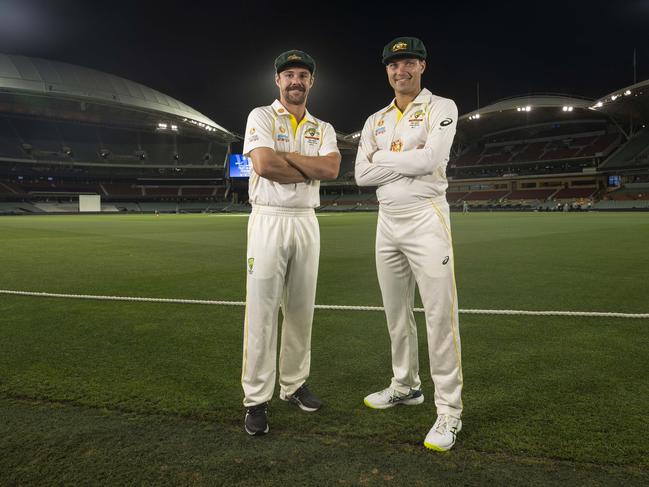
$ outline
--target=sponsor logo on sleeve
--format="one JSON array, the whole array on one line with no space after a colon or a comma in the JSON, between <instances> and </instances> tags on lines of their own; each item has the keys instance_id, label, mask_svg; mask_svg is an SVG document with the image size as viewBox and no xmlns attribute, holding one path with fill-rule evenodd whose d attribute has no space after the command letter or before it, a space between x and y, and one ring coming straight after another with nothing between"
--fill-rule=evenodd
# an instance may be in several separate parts
<instances>
[{"instance_id":1,"label":"sponsor logo on sleeve","mask_svg":"<svg viewBox=\"0 0 649 487\"><path fill-rule=\"evenodd\" d=\"M256 134L256 130L255 127L251 127L248 132L249 136L247 139L248 142L254 142L259 140L259 136Z\"/></svg>"},{"instance_id":2,"label":"sponsor logo on sleeve","mask_svg":"<svg viewBox=\"0 0 649 487\"><path fill-rule=\"evenodd\" d=\"M381 135L381 134L385 133L386 129L384 125L384 121L385 120L381 119L377 122L377 127L375 130L375 136Z\"/></svg>"},{"instance_id":3,"label":"sponsor logo on sleeve","mask_svg":"<svg viewBox=\"0 0 649 487\"><path fill-rule=\"evenodd\" d=\"M453 119L449 118L445 118L444 120L440 122L440 126L443 127L445 127L453 123Z\"/></svg>"},{"instance_id":4,"label":"sponsor logo on sleeve","mask_svg":"<svg viewBox=\"0 0 649 487\"><path fill-rule=\"evenodd\" d=\"M251 274L253 273L254 261L256 260L253 258L248 258L247 261L248 273Z\"/></svg>"}]
</instances>

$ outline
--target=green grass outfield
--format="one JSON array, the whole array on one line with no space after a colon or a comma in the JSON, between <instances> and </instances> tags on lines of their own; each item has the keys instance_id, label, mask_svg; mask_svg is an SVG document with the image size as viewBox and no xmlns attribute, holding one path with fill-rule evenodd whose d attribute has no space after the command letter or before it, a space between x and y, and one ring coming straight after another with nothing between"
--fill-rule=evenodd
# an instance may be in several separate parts
<instances>
[{"instance_id":1,"label":"green grass outfield","mask_svg":"<svg viewBox=\"0 0 649 487\"><path fill-rule=\"evenodd\" d=\"M75 300L0 295L0 485L463 485L647 485L649 477L649 319L460 315L465 383L463 429L453 452L436 454L423 448L422 440L435 419L422 314L418 316L425 404L374 412L362 404L363 395L387 386L391 374L387 330L381 312L317 310L314 324L311 386L327 403L319 413L307 414L274 399L270 412L271 434L254 439L243 433L240 377L243 307ZM0 217L0 288L22 291L242 301L245 295L245 215L109 215L105 216ZM452 215L460 308L649 312L649 214L474 213ZM375 214L320 215L322 247L317 304L381 305L373 255Z\"/></svg>"}]
</instances>

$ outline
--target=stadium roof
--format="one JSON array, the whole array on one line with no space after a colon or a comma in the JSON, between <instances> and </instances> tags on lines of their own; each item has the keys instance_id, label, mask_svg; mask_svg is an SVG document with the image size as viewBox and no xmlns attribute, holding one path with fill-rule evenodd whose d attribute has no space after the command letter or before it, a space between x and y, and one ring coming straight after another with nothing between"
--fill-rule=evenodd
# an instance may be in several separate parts
<instances>
[{"instance_id":1,"label":"stadium roof","mask_svg":"<svg viewBox=\"0 0 649 487\"><path fill-rule=\"evenodd\" d=\"M520 128L530 125L537 125L545 123L591 119L595 121L605 119L604 115L592 112L589 108L593 105L593 100L584 98L558 94L532 94L503 99L491 104L460 116L458 122L458 137L468 141L474 140L488 134L508 129Z\"/></svg>"},{"instance_id":2,"label":"stadium roof","mask_svg":"<svg viewBox=\"0 0 649 487\"><path fill-rule=\"evenodd\" d=\"M86 101L113 106L120 106L127 109L152 112L179 117L182 121L209 132L218 132L228 138L237 138L234 134L194 109L175 99L141 84L117 76L86 68L56 61L0 53L0 92L21 93L39 96L48 96Z\"/></svg>"},{"instance_id":3,"label":"stadium roof","mask_svg":"<svg viewBox=\"0 0 649 487\"><path fill-rule=\"evenodd\" d=\"M626 124L630 121L646 124L649 120L649 80L645 80L638 83L619 89L604 96L594 101L590 108L594 111L605 114L614 119Z\"/></svg>"}]
</instances>

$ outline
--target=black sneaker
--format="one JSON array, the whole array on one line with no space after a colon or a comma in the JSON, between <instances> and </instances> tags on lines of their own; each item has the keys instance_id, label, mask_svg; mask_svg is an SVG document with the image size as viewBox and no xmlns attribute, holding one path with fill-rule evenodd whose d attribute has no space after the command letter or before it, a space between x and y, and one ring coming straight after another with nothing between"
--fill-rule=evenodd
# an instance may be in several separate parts
<instances>
[{"instance_id":1,"label":"black sneaker","mask_svg":"<svg viewBox=\"0 0 649 487\"><path fill-rule=\"evenodd\" d=\"M244 425L245 429L248 434L253 436L266 434L269 430L269 426L267 420L267 413L268 403L264 403L247 408Z\"/></svg>"},{"instance_id":2,"label":"black sneaker","mask_svg":"<svg viewBox=\"0 0 649 487\"><path fill-rule=\"evenodd\" d=\"M296 405L301 409L308 412L314 412L318 410L322 407L323 403L318 397L311 393L304 383L300 388L291 395L285 395L280 392L280 399Z\"/></svg>"}]
</instances>

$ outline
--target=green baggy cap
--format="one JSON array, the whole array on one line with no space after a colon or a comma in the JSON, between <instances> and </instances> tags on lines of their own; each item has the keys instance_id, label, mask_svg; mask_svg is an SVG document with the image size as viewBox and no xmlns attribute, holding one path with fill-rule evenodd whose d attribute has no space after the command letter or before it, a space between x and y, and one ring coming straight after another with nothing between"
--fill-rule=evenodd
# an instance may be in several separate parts
<instances>
[{"instance_id":1,"label":"green baggy cap","mask_svg":"<svg viewBox=\"0 0 649 487\"><path fill-rule=\"evenodd\" d=\"M427 52L423 43L420 39L413 37L398 37L387 44L383 49L382 60L383 64L388 65L394 58L412 57L425 60L427 56Z\"/></svg>"},{"instance_id":2,"label":"green baggy cap","mask_svg":"<svg viewBox=\"0 0 649 487\"><path fill-rule=\"evenodd\" d=\"M276 72L279 74L280 72L293 66L302 66L309 70L312 75L316 68L315 62L311 56L305 52L298 50L290 50L285 52L284 52L277 57L274 64Z\"/></svg>"}]
</instances>

